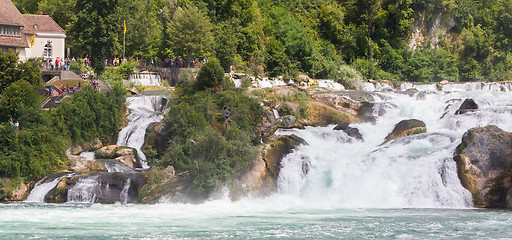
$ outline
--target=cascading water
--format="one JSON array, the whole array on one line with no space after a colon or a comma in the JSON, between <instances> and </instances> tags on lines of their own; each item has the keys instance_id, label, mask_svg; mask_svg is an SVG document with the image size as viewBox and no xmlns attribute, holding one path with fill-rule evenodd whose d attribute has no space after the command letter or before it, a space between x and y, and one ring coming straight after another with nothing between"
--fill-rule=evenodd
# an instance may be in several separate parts
<instances>
[{"instance_id":1,"label":"cascading water","mask_svg":"<svg viewBox=\"0 0 512 240\"><path fill-rule=\"evenodd\" d=\"M104 164L107 171L108 172L125 172L132 173L136 172L134 169L116 160L104 160Z\"/></svg>"},{"instance_id":2,"label":"cascading water","mask_svg":"<svg viewBox=\"0 0 512 240\"><path fill-rule=\"evenodd\" d=\"M139 157L143 160L142 163L143 168L148 168L148 166L145 162L146 158L141 149L144 143L146 130L151 123L155 122L159 122L163 119L162 112L165 107L164 102L166 102L164 98L160 96L131 96L133 97L127 97L126 103L127 102L130 113L127 118L129 122L126 127L121 130L118 137L117 145L131 147L136 149Z\"/></svg>"},{"instance_id":3,"label":"cascading water","mask_svg":"<svg viewBox=\"0 0 512 240\"><path fill-rule=\"evenodd\" d=\"M48 176L42 179L38 182L36 184L33 189L27 197L26 202L36 202L40 203L44 202L44 198L48 193L50 191L57 186L57 185L63 178L67 178L72 176L74 174L66 174L58 177L52 176Z\"/></svg>"},{"instance_id":4,"label":"cascading water","mask_svg":"<svg viewBox=\"0 0 512 240\"><path fill-rule=\"evenodd\" d=\"M279 134L294 134L304 139L309 144L301 146L282 160L282 167L278 180L279 194L291 196L302 202L313 202L327 207L342 208L463 208L472 206L471 194L463 188L457 175L456 165L453 159L455 149L465 131L473 127L480 126L495 125L507 131L512 131L512 119L510 115L512 108L512 95L507 92L486 92L482 91L464 92L443 92L425 91L412 95L393 93L379 93L385 98L375 98L382 102L376 106L387 108L383 116L375 115L376 120L374 124L369 123L353 124L351 126L359 129L365 140L359 141L353 139L341 131L332 130L333 126L327 127L307 128L303 130L280 130ZM428 133L411 136L391 141L383 144L385 138L392 130L395 124L404 119L419 119L426 123ZM455 116L455 112L466 98L472 98L480 106L478 111Z\"/></svg>"},{"instance_id":5,"label":"cascading water","mask_svg":"<svg viewBox=\"0 0 512 240\"><path fill-rule=\"evenodd\" d=\"M97 197L101 194L101 189L100 187L101 183L98 179L98 175L89 176L81 177L77 182L72 188L68 190L67 197L67 202L80 203L92 203L96 202Z\"/></svg>"},{"instance_id":6,"label":"cascading water","mask_svg":"<svg viewBox=\"0 0 512 240\"><path fill-rule=\"evenodd\" d=\"M129 77L129 81L135 84L135 85L152 86L161 86L162 84L160 75L159 75L155 73L149 73L146 72L142 73L134 74Z\"/></svg>"},{"instance_id":7,"label":"cascading water","mask_svg":"<svg viewBox=\"0 0 512 240\"><path fill-rule=\"evenodd\" d=\"M123 204L127 204L128 200L128 192L130 187L131 181L131 180L129 177L126 181L122 191L121 191L120 195L120 199Z\"/></svg>"},{"instance_id":8,"label":"cascading water","mask_svg":"<svg viewBox=\"0 0 512 240\"><path fill-rule=\"evenodd\" d=\"M281 86L285 86L286 84L284 81L277 79L263 78L262 80L258 80L258 88L268 88Z\"/></svg>"}]
</instances>

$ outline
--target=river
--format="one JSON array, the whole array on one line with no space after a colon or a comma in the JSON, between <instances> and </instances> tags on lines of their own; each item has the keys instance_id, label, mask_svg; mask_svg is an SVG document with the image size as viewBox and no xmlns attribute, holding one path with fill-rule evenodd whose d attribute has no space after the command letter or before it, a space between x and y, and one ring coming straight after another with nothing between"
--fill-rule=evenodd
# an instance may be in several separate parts
<instances>
[{"instance_id":1,"label":"river","mask_svg":"<svg viewBox=\"0 0 512 240\"><path fill-rule=\"evenodd\" d=\"M435 85L414 86L423 91L413 94L394 92L372 93L374 122L349 125L358 129L363 139L358 140L341 131L331 130L335 126L323 127L308 127L304 129L279 130L279 134L293 134L302 138L309 144L301 146L283 159L278 182L278 191L269 197L260 199L248 198L233 202L224 193L222 198L199 204L168 203L163 198L161 203L152 205L120 204L107 205L84 203L50 204L29 202L0 204L0 238L5 239L223 239L228 238L249 239L333 239L337 238L416 239L483 239L512 238L512 211L474 209L470 192L463 188L457 176L453 154L462 136L469 128L493 124L507 131L512 131L512 94L509 85L485 85L468 84L448 86L449 91L435 91ZM419 119L427 125L427 133L407 137L384 143L385 138L397 122L406 119ZM479 106L478 110L458 115L454 113L466 98L472 98Z\"/></svg>"},{"instance_id":2,"label":"river","mask_svg":"<svg viewBox=\"0 0 512 240\"><path fill-rule=\"evenodd\" d=\"M267 200L231 202L227 200L218 200L199 205L179 204L137 205L66 204L62 205L44 204L0 204L0 235L2 239L218 239L233 238L246 239L250 238L261 239L325 239L344 238L348 239L361 238L394 239L479 239L512 238L512 212L495 210L463 209L352 209L294 208L286 207L286 199Z\"/></svg>"}]
</instances>

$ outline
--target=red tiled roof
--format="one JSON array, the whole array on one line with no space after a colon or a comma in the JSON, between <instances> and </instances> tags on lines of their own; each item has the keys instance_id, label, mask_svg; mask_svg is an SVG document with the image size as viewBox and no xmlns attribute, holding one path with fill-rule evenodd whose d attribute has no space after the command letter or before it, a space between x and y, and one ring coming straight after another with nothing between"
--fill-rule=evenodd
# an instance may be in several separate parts
<instances>
[{"instance_id":1,"label":"red tiled roof","mask_svg":"<svg viewBox=\"0 0 512 240\"><path fill-rule=\"evenodd\" d=\"M23 17L25 21L25 31L26 29L28 34L31 31L35 33L36 32L48 32L61 33L65 33L65 31L48 15L36 15L25 14Z\"/></svg>"},{"instance_id":2,"label":"red tiled roof","mask_svg":"<svg viewBox=\"0 0 512 240\"><path fill-rule=\"evenodd\" d=\"M0 0L0 25L21 26L20 37L8 36L0 36L0 46L11 47L28 48L29 46L27 41L24 34L33 35L37 32L66 33L50 16L46 15L29 15L31 14L22 15L18 10L11 0Z\"/></svg>"},{"instance_id":3,"label":"red tiled roof","mask_svg":"<svg viewBox=\"0 0 512 240\"><path fill-rule=\"evenodd\" d=\"M11 0L0 0L0 25L25 26L24 25L24 21L22 15L16 7L12 2Z\"/></svg>"},{"instance_id":4,"label":"red tiled roof","mask_svg":"<svg viewBox=\"0 0 512 240\"><path fill-rule=\"evenodd\" d=\"M28 43L25 37L14 37L0 36L0 46L9 47L28 48Z\"/></svg>"}]
</instances>

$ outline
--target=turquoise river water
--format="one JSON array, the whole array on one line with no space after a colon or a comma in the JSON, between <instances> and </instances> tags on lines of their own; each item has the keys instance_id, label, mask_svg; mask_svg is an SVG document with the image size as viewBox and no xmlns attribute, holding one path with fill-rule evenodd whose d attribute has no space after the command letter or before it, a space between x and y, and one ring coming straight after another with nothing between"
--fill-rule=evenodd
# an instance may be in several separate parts
<instances>
[{"instance_id":1,"label":"turquoise river water","mask_svg":"<svg viewBox=\"0 0 512 240\"><path fill-rule=\"evenodd\" d=\"M63 204L65 205L14 203L0 205L0 239L224 239L228 238L249 239L336 239L340 238L351 239L359 238L394 239L512 239L512 212L471 209L334 209L282 208L278 204L271 207L258 206L251 202L229 203L225 201L215 201L199 205L173 204L139 205Z\"/></svg>"}]
</instances>

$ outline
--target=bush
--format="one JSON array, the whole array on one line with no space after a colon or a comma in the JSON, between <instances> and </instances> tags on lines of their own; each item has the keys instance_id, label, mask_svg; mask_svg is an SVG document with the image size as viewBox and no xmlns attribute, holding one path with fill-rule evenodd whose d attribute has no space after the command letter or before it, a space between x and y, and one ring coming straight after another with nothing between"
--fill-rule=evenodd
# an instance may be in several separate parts
<instances>
[{"instance_id":1,"label":"bush","mask_svg":"<svg viewBox=\"0 0 512 240\"><path fill-rule=\"evenodd\" d=\"M224 78L224 72L222 67L217 59L214 58L209 60L206 64L202 66L198 74L195 87L197 91L200 91L213 88L217 89L218 92L221 88L222 82Z\"/></svg>"},{"instance_id":2,"label":"bush","mask_svg":"<svg viewBox=\"0 0 512 240\"><path fill-rule=\"evenodd\" d=\"M192 178L192 183L189 194L199 197L205 197L220 186L230 182L240 170L256 157L256 151L254 146L255 140L253 129L261 120L263 111L257 100L249 97L238 91L223 91L217 94L207 91L201 91L189 96L184 96L174 99L175 103L170 105L169 112L164 119L165 125L164 134L169 144L161 159L150 159L150 164L162 168L173 165L177 171L190 171ZM224 109L229 109L231 113L229 118L231 121L226 128L224 115L222 114Z\"/></svg>"},{"instance_id":3,"label":"bush","mask_svg":"<svg viewBox=\"0 0 512 240\"><path fill-rule=\"evenodd\" d=\"M338 82L340 82L345 88L350 89L358 90L361 89L363 79L361 73L360 73L355 69L347 65L341 65L339 69L339 78Z\"/></svg>"},{"instance_id":4,"label":"bush","mask_svg":"<svg viewBox=\"0 0 512 240\"><path fill-rule=\"evenodd\" d=\"M104 94L98 92L87 86L82 92L74 94L74 96L70 101L66 101L53 113L54 126L61 126L61 132L67 132L73 144L79 144L99 138L107 142L111 141L113 136L117 133L121 125L122 115L124 108L125 90L119 85L114 85L112 90Z\"/></svg>"}]
</instances>

